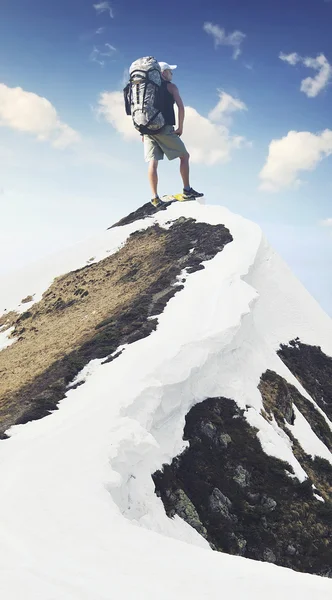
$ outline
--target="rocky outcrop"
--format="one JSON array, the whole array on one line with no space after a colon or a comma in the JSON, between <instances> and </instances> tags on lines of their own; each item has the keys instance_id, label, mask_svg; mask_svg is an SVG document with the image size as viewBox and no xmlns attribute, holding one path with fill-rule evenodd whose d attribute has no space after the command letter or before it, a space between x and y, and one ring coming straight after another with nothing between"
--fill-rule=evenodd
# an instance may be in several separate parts
<instances>
[{"instance_id":1,"label":"rocky outcrop","mask_svg":"<svg viewBox=\"0 0 332 600\"><path fill-rule=\"evenodd\" d=\"M137 209L128 215L124 217L107 229L111 229L115 227L124 226L134 222L141 219L151 216L157 212L164 210L172 203L170 202L164 202L157 207L155 207L149 202L148 202Z\"/></svg>"},{"instance_id":2,"label":"rocky outcrop","mask_svg":"<svg viewBox=\"0 0 332 600\"><path fill-rule=\"evenodd\" d=\"M168 516L178 514L199 531L205 528L204 536L214 549L255 559L271 562L301 571L330 576L332 572L332 497L326 497L325 503L315 498L312 484L316 482L316 489L322 490L322 473L332 478L331 465L322 459L306 458L315 477L301 483L292 475L293 470L290 465L263 452L255 430L247 422L244 415L233 400L221 397L208 399L194 406L188 414L184 431L184 439L189 441L189 447L169 465L164 465L162 470L153 475L156 492L162 499ZM285 426L294 420L293 403L300 403L298 391L273 372L267 372L262 378L260 386L264 401L266 419L273 414L279 425ZM188 520L184 512L178 510L178 505L174 500L181 490L195 510L196 520ZM322 436L330 439L327 430L321 422L318 427L322 429ZM301 454L302 448L297 454L301 462ZM301 464L307 466L305 460Z\"/></svg>"},{"instance_id":3,"label":"rocky outcrop","mask_svg":"<svg viewBox=\"0 0 332 600\"><path fill-rule=\"evenodd\" d=\"M207 538L207 532L205 528L202 524L200 520L199 516L193 504L185 493L182 489L178 489L173 491L167 490L166 493L168 497L169 501L173 508L170 511L169 517L173 517L176 514L182 518L185 521L192 527L198 531L204 538Z\"/></svg>"},{"instance_id":4,"label":"rocky outcrop","mask_svg":"<svg viewBox=\"0 0 332 600\"><path fill-rule=\"evenodd\" d=\"M326 413L330 420L332 420L332 358L323 353L319 346L314 346L302 343L298 337L287 344L282 344L278 352L279 356L322 410Z\"/></svg>"},{"instance_id":5,"label":"rocky outcrop","mask_svg":"<svg viewBox=\"0 0 332 600\"><path fill-rule=\"evenodd\" d=\"M270 420L273 415L280 427L284 428L289 424L294 425L294 410L293 406L295 405L309 423L312 429L317 436L327 447L332 453L332 431L323 415L317 409L313 403L302 395L294 386L286 382L286 380L272 371L268 370L262 375L259 387L262 396L265 413Z\"/></svg>"},{"instance_id":6,"label":"rocky outcrop","mask_svg":"<svg viewBox=\"0 0 332 600\"><path fill-rule=\"evenodd\" d=\"M313 457L305 452L290 430L287 426L288 423L293 424L294 418L289 421L286 416L294 413L293 405L297 408L305 418L313 431L332 453L332 431L326 420L313 403L302 395L296 388L274 372L268 370L262 375L259 387L262 396L264 409L263 414L269 419L275 418L279 426L291 440L294 454L310 478L322 497L327 502L332 502L332 465L326 460L317 456Z\"/></svg>"}]
</instances>

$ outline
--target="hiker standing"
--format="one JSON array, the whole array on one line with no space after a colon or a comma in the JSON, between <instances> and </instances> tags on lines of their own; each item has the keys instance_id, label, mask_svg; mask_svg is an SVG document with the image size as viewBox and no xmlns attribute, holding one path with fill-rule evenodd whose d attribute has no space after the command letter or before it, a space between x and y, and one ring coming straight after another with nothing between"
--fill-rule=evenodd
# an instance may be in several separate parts
<instances>
[{"instance_id":1,"label":"hiker standing","mask_svg":"<svg viewBox=\"0 0 332 600\"><path fill-rule=\"evenodd\" d=\"M185 114L184 106L178 88L172 81L173 71L178 66L159 61L161 72L162 81L163 113L166 123L162 131L154 135L143 135L144 145L145 162L149 162L148 173L149 182L151 187L152 195L151 203L156 206L161 202L157 192L158 178L157 170L159 160L163 160L165 154L169 161L180 157L180 172L183 182L183 197L186 199L203 196L203 194L195 191L190 185L189 180L189 160L190 156L183 142L180 138L183 132L183 126ZM178 108L178 128L174 131L175 121L174 103L176 103Z\"/></svg>"},{"instance_id":2,"label":"hiker standing","mask_svg":"<svg viewBox=\"0 0 332 600\"><path fill-rule=\"evenodd\" d=\"M162 203L157 191L158 181L157 169L159 160L163 160L165 154L169 161L176 158L180 158L180 172L183 182L183 198L188 200L203 196L203 193L196 192L189 184L189 160L190 156L183 142L180 138L183 132L183 127L185 112L183 103L176 85L171 82L174 70L177 66L162 62L158 62L152 57L145 57L134 62L130 69L131 79L134 83L129 83L124 90L127 114L132 114L134 126L140 131L144 145L145 161L149 163L148 174L152 195L151 203L156 206ZM174 102L178 108L178 129L174 129L175 123ZM149 100L153 107L152 112L148 113ZM142 85L142 98L138 88ZM150 92L146 91L149 86ZM139 83L144 80L144 84Z\"/></svg>"}]
</instances>

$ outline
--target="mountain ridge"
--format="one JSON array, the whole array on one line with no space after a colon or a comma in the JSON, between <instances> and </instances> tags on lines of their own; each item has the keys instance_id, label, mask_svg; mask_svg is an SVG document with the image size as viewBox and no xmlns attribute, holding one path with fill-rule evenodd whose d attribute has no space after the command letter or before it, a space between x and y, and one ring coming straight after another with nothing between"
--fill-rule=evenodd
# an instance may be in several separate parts
<instances>
[{"instance_id":1,"label":"mountain ridge","mask_svg":"<svg viewBox=\"0 0 332 600\"><path fill-rule=\"evenodd\" d=\"M53 380L43 380L30 396L26 386L17 397L17 405L27 411L9 418L8 387L1 408L4 440L0 442L3 465L12 464L12 452L20 450L22 479L30 477L33 502L38 505L38 490L50 495L56 482L44 471L48 486L42 486L28 459L35 456L40 443L46 458L64 477L74 501L80 488L86 491L80 501L84 506L95 489L103 487L105 506L114 505L117 522L136 525L191 544L332 577L330 554L331 464L330 378L332 357L332 322L269 246L258 226L218 206L181 203L156 212L146 205L96 239L66 253L15 288L9 285L1 300L6 330L16 340L0 352L0 374L4 372L5 356L13 356L29 334L34 341L40 334L38 319L45 318L46 330L55 314L59 342L48 336L30 362L36 369L38 352L45 358L54 341L58 354L52 356ZM4 511L20 480L17 473L2 500ZM65 341L66 327L72 327L67 346L58 347ZM74 506L63 507L75 522ZM17 357L18 369L26 352ZM85 351L77 352L77 339ZM197 422L192 415L204 413ZM36 525L41 517L33 513Z\"/></svg>"}]
</instances>

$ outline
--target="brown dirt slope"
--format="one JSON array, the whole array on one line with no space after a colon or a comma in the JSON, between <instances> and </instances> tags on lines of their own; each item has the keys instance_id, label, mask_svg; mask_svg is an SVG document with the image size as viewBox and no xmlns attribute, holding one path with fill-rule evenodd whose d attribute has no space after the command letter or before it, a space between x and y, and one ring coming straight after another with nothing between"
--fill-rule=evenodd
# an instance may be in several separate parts
<instances>
[{"instance_id":1,"label":"brown dirt slope","mask_svg":"<svg viewBox=\"0 0 332 600\"><path fill-rule=\"evenodd\" d=\"M204 268L201 261L210 259L232 240L230 233L222 224L213 226L190 219L180 218L167 230L155 225L146 230L136 232L130 236L123 248L103 260L57 278L43 296L42 300L18 317L10 320L15 327L12 336L18 339L13 345L0 352L0 436L5 437L4 431L13 424L43 417L56 407L59 400L64 397L68 385L89 360L96 358L112 360L111 356L121 344L132 342L149 334L157 326L157 319L147 319L152 315L160 313L171 296L181 289L177 278L185 267L189 272Z\"/></svg>"}]
</instances>

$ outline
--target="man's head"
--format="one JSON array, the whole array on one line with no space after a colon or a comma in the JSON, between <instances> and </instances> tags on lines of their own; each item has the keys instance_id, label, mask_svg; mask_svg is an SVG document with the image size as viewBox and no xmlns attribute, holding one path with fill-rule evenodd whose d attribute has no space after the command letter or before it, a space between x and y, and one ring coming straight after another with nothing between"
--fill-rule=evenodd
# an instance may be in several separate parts
<instances>
[{"instance_id":1,"label":"man's head","mask_svg":"<svg viewBox=\"0 0 332 600\"><path fill-rule=\"evenodd\" d=\"M170 81L172 80L173 70L177 68L177 65L169 65L168 63L164 62L159 62L159 65L161 70L162 78L166 80L166 81Z\"/></svg>"}]
</instances>

